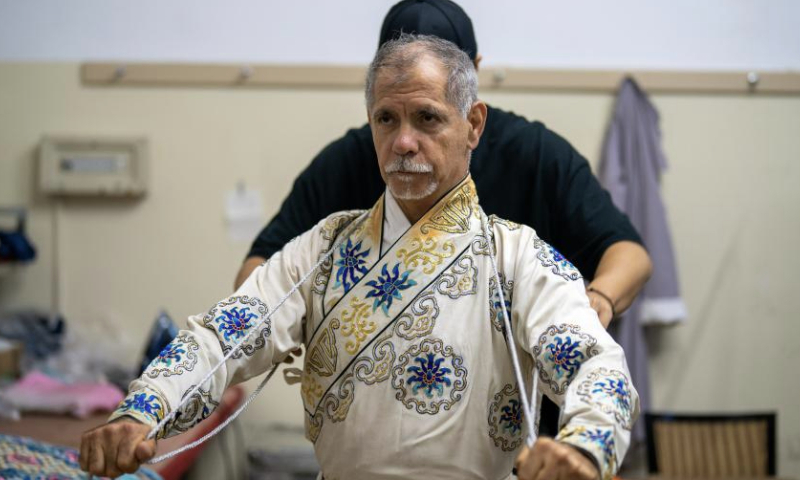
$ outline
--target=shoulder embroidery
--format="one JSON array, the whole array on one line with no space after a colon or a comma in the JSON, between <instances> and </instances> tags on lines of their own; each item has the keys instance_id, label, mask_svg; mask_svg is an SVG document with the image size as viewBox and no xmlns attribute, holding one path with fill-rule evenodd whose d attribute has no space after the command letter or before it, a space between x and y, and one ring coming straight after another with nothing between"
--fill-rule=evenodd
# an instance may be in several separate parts
<instances>
[{"instance_id":1,"label":"shoulder embroidery","mask_svg":"<svg viewBox=\"0 0 800 480\"><path fill-rule=\"evenodd\" d=\"M544 268L550 268L553 273L567 280L574 281L581 279L582 275L564 256L553 247L543 240L534 236L533 245L537 251L536 257Z\"/></svg>"}]
</instances>

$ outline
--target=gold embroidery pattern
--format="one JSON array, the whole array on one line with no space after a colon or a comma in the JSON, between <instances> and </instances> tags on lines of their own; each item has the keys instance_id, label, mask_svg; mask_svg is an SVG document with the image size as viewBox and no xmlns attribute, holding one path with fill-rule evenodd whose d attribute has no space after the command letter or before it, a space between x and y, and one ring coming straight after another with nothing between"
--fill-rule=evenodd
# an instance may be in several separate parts
<instances>
[{"instance_id":1,"label":"gold embroidery pattern","mask_svg":"<svg viewBox=\"0 0 800 480\"><path fill-rule=\"evenodd\" d=\"M352 372L345 376L339 385L337 394L328 393L322 401L323 406L326 416L335 423L345 420L354 399L354 389L353 374Z\"/></svg>"},{"instance_id":2,"label":"gold embroidery pattern","mask_svg":"<svg viewBox=\"0 0 800 480\"><path fill-rule=\"evenodd\" d=\"M371 359L369 355L361 356L356 362L353 369L358 380L370 385L384 381L389 377L390 371L396 357L392 340L394 337L390 334L375 342Z\"/></svg>"},{"instance_id":3,"label":"gold embroidery pattern","mask_svg":"<svg viewBox=\"0 0 800 480\"><path fill-rule=\"evenodd\" d=\"M398 250L397 256L404 264L407 270L415 269L421 266L424 274L429 275L433 273L437 267L446 259L452 256L455 252L455 247L452 241L448 240L443 243L440 251L437 251L438 243L434 238L427 238L423 239L416 237L411 240L409 247Z\"/></svg>"},{"instance_id":4,"label":"gold embroidery pattern","mask_svg":"<svg viewBox=\"0 0 800 480\"><path fill-rule=\"evenodd\" d=\"M441 294L446 295L452 299L457 299L462 296L475 294L477 290L477 270L472 257L468 255L464 255L459 259L446 271L442 274L436 284L436 290Z\"/></svg>"},{"instance_id":5,"label":"gold embroidery pattern","mask_svg":"<svg viewBox=\"0 0 800 480\"><path fill-rule=\"evenodd\" d=\"M321 233L324 240L331 242L340 234L342 230L360 215L364 213L364 210L352 210L348 211L340 212L329 217L321 229ZM362 229L361 225L358 229Z\"/></svg>"},{"instance_id":6,"label":"gold embroidery pattern","mask_svg":"<svg viewBox=\"0 0 800 480\"><path fill-rule=\"evenodd\" d=\"M467 182L437 211L432 213L428 219L420 228L421 233L426 234L432 230L436 230L450 233L463 234L470 230L470 219L472 215L474 204L473 200L475 196L471 186L471 182Z\"/></svg>"},{"instance_id":7,"label":"gold embroidery pattern","mask_svg":"<svg viewBox=\"0 0 800 480\"><path fill-rule=\"evenodd\" d=\"M489 218L492 226L497 225L501 225L512 232L521 228L520 224L512 221L500 218L493 215Z\"/></svg>"},{"instance_id":8,"label":"gold embroidery pattern","mask_svg":"<svg viewBox=\"0 0 800 480\"><path fill-rule=\"evenodd\" d=\"M432 293L428 293L419 298L411 305L410 312L406 312L397 319L394 329L395 333L402 338L410 340L416 338L425 336L431 333L434 326L440 310L435 297Z\"/></svg>"},{"instance_id":9,"label":"gold embroidery pattern","mask_svg":"<svg viewBox=\"0 0 800 480\"><path fill-rule=\"evenodd\" d=\"M353 297L350 301L351 310L346 309L342 311L342 322L341 333L343 337L355 337L346 343L345 349L349 354L354 355L359 351L361 344L367 337L367 336L375 331L377 327L375 323L369 320L372 310L369 304L363 301L357 297Z\"/></svg>"},{"instance_id":10,"label":"gold embroidery pattern","mask_svg":"<svg viewBox=\"0 0 800 480\"><path fill-rule=\"evenodd\" d=\"M311 371L323 377L332 376L336 369L338 354L335 341L335 336L331 330L338 328L339 322L334 319L329 327L325 328L319 335L318 339L314 345L310 348L307 355L306 364Z\"/></svg>"},{"instance_id":11,"label":"gold embroidery pattern","mask_svg":"<svg viewBox=\"0 0 800 480\"><path fill-rule=\"evenodd\" d=\"M316 443L322 428L323 418L321 413L316 413L313 417L305 416L305 422L306 438L313 443Z\"/></svg>"},{"instance_id":12,"label":"gold embroidery pattern","mask_svg":"<svg viewBox=\"0 0 800 480\"><path fill-rule=\"evenodd\" d=\"M302 376L302 382L301 395L306 405L311 406L315 404L318 399L322 396L323 390L321 386L312 375L309 375L304 372Z\"/></svg>"}]
</instances>

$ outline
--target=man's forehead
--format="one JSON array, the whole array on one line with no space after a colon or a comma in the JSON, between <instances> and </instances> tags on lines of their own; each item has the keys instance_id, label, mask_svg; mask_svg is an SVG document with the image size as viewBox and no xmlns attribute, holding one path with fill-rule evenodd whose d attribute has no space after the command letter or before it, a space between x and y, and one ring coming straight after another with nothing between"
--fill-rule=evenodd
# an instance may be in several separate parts
<instances>
[{"instance_id":1,"label":"man's forehead","mask_svg":"<svg viewBox=\"0 0 800 480\"><path fill-rule=\"evenodd\" d=\"M375 88L375 104L380 103L381 99L389 96L409 94L413 96L417 94L428 97L439 102L444 102L447 80L447 76L444 67L435 59L425 56L409 68L401 70L394 67L387 67L381 70L376 77Z\"/></svg>"}]
</instances>

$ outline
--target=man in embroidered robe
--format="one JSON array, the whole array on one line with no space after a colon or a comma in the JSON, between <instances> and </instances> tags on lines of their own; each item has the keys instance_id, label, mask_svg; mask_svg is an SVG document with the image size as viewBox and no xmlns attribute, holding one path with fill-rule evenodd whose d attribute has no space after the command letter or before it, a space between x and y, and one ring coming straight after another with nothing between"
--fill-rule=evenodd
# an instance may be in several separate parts
<instances>
[{"instance_id":1,"label":"man in embroidered robe","mask_svg":"<svg viewBox=\"0 0 800 480\"><path fill-rule=\"evenodd\" d=\"M325 479L507 479L516 463L519 479L607 479L613 476L628 446L631 425L638 414L638 396L630 383L623 350L608 336L586 296L579 272L530 228L483 215L468 170L470 151L477 147L486 117L486 105L477 99L477 76L470 58L451 43L434 37L405 35L382 46L369 69L366 88L367 110L386 191L371 210L336 213L293 241L254 272L234 295L216 304L207 314L190 318L189 326L153 361L107 425L84 434L80 465L94 474L116 475L133 470L153 453L154 443L143 439L152 427L169 413L222 357L242 341L242 347L192 396L186 408L158 434L165 436L185 431L210 414L227 386L265 372L302 344L307 348L301 388L307 436L313 443ZM539 438L530 450L524 445L527 434L518 385L505 339L504 314L508 316L526 384L537 382L536 408L543 393L562 406L561 431L555 439ZM285 295L321 259L327 259L295 293ZM495 282L490 253L495 252L500 282Z\"/></svg>"}]
</instances>

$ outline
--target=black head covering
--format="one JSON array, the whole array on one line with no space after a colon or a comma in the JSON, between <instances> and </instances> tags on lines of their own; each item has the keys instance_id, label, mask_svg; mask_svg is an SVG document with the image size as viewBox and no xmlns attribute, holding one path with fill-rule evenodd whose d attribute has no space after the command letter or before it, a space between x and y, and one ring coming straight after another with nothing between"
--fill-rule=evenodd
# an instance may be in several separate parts
<instances>
[{"instance_id":1,"label":"black head covering","mask_svg":"<svg viewBox=\"0 0 800 480\"><path fill-rule=\"evenodd\" d=\"M436 36L453 43L475 60L477 53L477 45L471 20L460 6L449 0L403 0L392 7L385 17L380 34L379 47L403 33L412 33Z\"/></svg>"}]
</instances>

